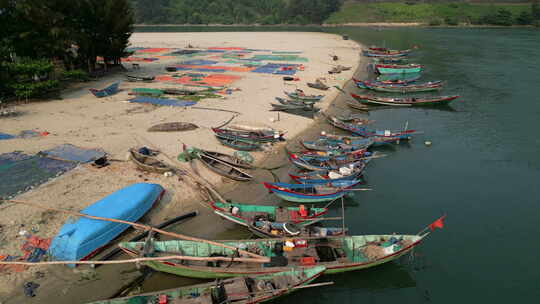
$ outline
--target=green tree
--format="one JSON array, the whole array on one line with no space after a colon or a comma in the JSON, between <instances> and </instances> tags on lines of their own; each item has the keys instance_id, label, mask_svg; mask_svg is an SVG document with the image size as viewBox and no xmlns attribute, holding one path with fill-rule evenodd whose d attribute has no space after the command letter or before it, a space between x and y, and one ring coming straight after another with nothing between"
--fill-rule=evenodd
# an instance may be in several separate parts
<instances>
[{"instance_id":1,"label":"green tree","mask_svg":"<svg viewBox=\"0 0 540 304\"><path fill-rule=\"evenodd\" d=\"M540 20L540 5L538 0L533 0L531 6L531 15L533 20Z\"/></svg>"}]
</instances>

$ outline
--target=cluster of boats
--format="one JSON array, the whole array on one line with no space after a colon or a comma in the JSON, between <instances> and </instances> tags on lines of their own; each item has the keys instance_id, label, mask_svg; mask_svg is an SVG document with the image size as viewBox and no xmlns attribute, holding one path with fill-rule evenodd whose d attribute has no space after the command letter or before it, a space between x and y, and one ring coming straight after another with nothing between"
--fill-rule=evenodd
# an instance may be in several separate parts
<instances>
[{"instance_id":1,"label":"cluster of boats","mask_svg":"<svg viewBox=\"0 0 540 304\"><path fill-rule=\"evenodd\" d=\"M372 47L362 52L364 56L373 58L373 62L367 66L378 75L377 80L363 80L353 79L358 88L385 93L413 93L438 91L442 89L444 85L444 81L432 81L421 83L417 82L421 77L424 67L419 64L409 63L409 56L413 51L413 49L401 50L394 50L378 47ZM432 106L445 105L460 97L456 95L446 96L423 96L405 97L370 95L359 95L351 93L354 100L347 103L350 107L362 110L368 110L368 105L375 106Z\"/></svg>"}]
</instances>

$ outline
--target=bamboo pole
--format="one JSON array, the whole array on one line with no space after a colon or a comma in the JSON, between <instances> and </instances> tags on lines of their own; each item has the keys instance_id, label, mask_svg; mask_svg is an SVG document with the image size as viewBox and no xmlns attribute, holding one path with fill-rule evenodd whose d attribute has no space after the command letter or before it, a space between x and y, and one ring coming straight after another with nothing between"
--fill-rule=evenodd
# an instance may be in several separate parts
<instances>
[{"instance_id":1,"label":"bamboo pole","mask_svg":"<svg viewBox=\"0 0 540 304\"><path fill-rule=\"evenodd\" d=\"M54 265L77 264L88 264L92 265L99 264L119 264L154 261L175 260L209 261L225 261L229 262L233 261L240 262L267 263L265 259L242 258L220 257L204 257L182 256L164 256L162 257L143 257L131 259L124 260L106 261L60 261L38 262L7 261L0 261L0 265L14 265L35 266Z\"/></svg>"},{"instance_id":2,"label":"bamboo pole","mask_svg":"<svg viewBox=\"0 0 540 304\"><path fill-rule=\"evenodd\" d=\"M79 216L91 219L100 220L119 223L131 225L132 227L137 228L144 230L152 231L160 233L171 237L197 242L201 242L205 243L230 249L235 251L238 250L238 252L244 254L260 259L266 259L266 263L270 261L270 259L253 253L230 246L221 243L180 234L166 231L151 226L127 221L123 220L101 217L89 215L74 211L67 210L59 208L55 208L42 206L34 203L16 200L7 200L7 202L24 205L51 211L55 211L72 215Z\"/></svg>"}]
</instances>

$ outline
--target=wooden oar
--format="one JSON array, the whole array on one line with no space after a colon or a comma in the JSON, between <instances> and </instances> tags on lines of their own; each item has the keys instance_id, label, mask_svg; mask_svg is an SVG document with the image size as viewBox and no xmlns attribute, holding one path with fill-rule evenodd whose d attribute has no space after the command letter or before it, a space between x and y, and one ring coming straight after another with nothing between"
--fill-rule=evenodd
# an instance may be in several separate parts
<instances>
[{"instance_id":1,"label":"wooden oar","mask_svg":"<svg viewBox=\"0 0 540 304\"><path fill-rule=\"evenodd\" d=\"M230 246L221 243L208 240L201 239L180 234L166 231L147 225L132 222L123 220L101 217L89 215L74 211L67 210L59 208L46 207L41 205L29 202L22 201L16 200L7 200L7 202L24 205L51 211L55 211L64 213L76 216L79 216L91 219L106 221L119 223L131 225L132 227L137 228L144 230L152 231L176 238L197 242L201 242L205 243L230 249L253 257L261 260L262 263L270 262L270 259L253 253ZM262 262L263 258L265 262Z\"/></svg>"}]
</instances>

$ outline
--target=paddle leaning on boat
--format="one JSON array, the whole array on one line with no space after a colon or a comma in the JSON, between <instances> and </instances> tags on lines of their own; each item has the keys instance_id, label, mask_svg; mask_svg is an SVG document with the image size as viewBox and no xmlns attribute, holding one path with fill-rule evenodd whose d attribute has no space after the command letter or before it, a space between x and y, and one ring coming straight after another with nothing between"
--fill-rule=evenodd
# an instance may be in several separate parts
<instances>
[{"instance_id":1,"label":"paddle leaning on boat","mask_svg":"<svg viewBox=\"0 0 540 304\"><path fill-rule=\"evenodd\" d=\"M366 104L378 105L393 106L428 106L445 105L456 99L460 97L459 95L449 96L423 97L383 97L371 95L358 95L351 93L352 97L359 102Z\"/></svg>"},{"instance_id":2,"label":"paddle leaning on boat","mask_svg":"<svg viewBox=\"0 0 540 304\"><path fill-rule=\"evenodd\" d=\"M328 285L332 284L332 282L309 285L310 283L322 275L326 269L323 265L314 267L299 269L288 269L281 272L259 275L241 276L229 279L189 286L132 296L93 302L87 304L139 304L157 303L164 304L218 304L229 303L242 304L249 304L269 301L303 288Z\"/></svg>"}]
</instances>

